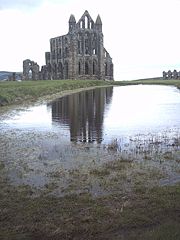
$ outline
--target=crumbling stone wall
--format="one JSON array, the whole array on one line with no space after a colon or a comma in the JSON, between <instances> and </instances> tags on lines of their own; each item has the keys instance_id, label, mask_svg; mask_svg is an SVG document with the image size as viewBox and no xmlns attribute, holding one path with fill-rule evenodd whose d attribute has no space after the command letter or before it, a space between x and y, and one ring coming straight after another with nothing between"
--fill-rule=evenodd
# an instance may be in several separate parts
<instances>
[{"instance_id":1,"label":"crumbling stone wall","mask_svg":"<svg viewBox=\"0 0 180 240\"><path fill-rule=\"evenodd\" d=\"M71 15L69 21L69 30L68 34L58 37L52 38L50 41L50 52L45 52L46 65L42 67L41 72L41 78L44 79L102 79L113 80L113 66L112 59L108 51L104 48L102 28L102 22L99 14L95 22L93 20L87 10L84 13L77 23L76 22L74 15Z\"/></svg>"},{"instance_id":2,"label":"crumbling stone wall","mask_svg":"<svg viewBox=\"0 0 180 240\"><path fill-rule=\"evenodd\" d=\"M164 70L162 74L163 75L163 79L180 79L180 70L179 72L176 70L173 71L173 72L170 70L166 72Z\"/></svg>"},{"instance_id":3,"label":"crumbling stone wall","mask_svg":"<svg viewBox=\"0 0 180 240\"><path fill-rule=\"evenodd\" d=\"M41 71L39 71L39 65L35 62L28 59L23 61L23 80L36 80L41 79L45 80L52 79L92 79L113 80L113 64L111 56L108 52L104 47L104 43L102 29L102 22L100 17L98 14L96 21L94 22L89 13L86 10L77 23L76 22L74 15L71 15L69 19L69 32L65 35L57 37L50 39L50 52L46 52L45 55L46 64L41 67Z\"/></svg>"},{"instance_id":4,"label":"crumbling stone wall","mask_svg":"<svg viewBox=\"0 0 180 240\"><path fill-rule=\"evenodd\" d=\"M29 60L31 59L27 59L23 61L23 80L36 80L40 79L39 66L36 62Z\"/></svg>"}]
</instances>

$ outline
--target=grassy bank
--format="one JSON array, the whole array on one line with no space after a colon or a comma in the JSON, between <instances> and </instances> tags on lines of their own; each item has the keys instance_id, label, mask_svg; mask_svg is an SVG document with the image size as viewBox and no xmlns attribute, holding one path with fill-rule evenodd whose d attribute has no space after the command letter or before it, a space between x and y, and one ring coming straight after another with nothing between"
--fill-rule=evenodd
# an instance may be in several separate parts
<instances>
[{"instance_id":1,"label":"grassy bank","mask_svg":"<svg viewBox=\"0 0 180 240\"><path fill-rule=\"evenodd\" d=\"M58 81L53 80L53 81L48 80L46 81L34 81L12 82L6 82L0 83L0 106L3 105L13 104L16 103L20 103L24 101L32 101L36 100L40 97L53 94L63 92L61 91L73 90L81 88L84 88L98 86L108 85L108 83L104 81L76 80L62 80L64 81L56 80Z\"/></svg>"},{"instance_id":2,"label":"grassy bank","mask_svg":"<svg viewBox=\"0 0 180 240\"><path fill-rule=\"evenodd\" d=\"M166 85L175 86L180 89L180 80L172 80L174 79L170 80L156 79L142 79L144 80L139 79L141 80L127 81L117 81L113 82L113 85L118 85L122 86L127 85L144 84L155 85Z\"/></svg>"},{"instance_id":3,"label":"grassy bank","mask_svg":"<svg viewBox=\"0 0 180 240\"><path fill-rule=\"evenodd\" d=\"M41 97L58 93L69 90L73 90L83 88L98 86L103 86L112 84L111 82L100 81L90 80L55 80L51 81L47 80L45 81L34 81L12 82L4 82L0 83L0 106L12 104L17 103L21 103L24 101L34 101ZM113 85L123 86L127 85L142 84L149 84L168 85L172 85L180 88L180 80L171 80L151 79L144 79L146 80L123 81L114 81Z\"/></svg>"}]
</instances>

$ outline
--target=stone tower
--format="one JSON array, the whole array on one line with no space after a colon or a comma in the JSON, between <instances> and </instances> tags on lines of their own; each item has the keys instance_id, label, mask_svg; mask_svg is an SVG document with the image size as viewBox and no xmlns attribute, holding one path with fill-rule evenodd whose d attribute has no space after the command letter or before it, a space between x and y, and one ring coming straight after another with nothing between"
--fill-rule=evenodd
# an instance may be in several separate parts
<instances>
[{"instance_id":1,"label":"stone tower","mask_svg":"<svg viewBox=\"0 0 180 240\"><path fill-rule=\"evenodd\" d=\"M46 60L46 65L42 67L41 73L44 79L90 79L113 80L113 66L112 59L109 54L104 47L103 39L102 26L102 22L100 17L98 14L96 21L94 22L87 10L86 10L77 23L75 18L72 14L69 19L69 32L65 35L57 37L50 39L50 52L46 52L45 56Z\"/></svg>"}]
</instances>

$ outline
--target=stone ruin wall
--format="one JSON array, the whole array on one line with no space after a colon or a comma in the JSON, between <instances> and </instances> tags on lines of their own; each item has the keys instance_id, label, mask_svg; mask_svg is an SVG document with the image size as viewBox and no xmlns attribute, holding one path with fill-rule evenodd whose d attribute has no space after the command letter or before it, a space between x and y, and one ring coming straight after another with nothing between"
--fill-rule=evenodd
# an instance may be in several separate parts
<instances>
[{"instance_id":1,"label":"stone ruin wall","mask_svg":"<svg viewBox=\"0 0 180 240\"><path fill-rule=\"evenodd\" d=\"M23 61L23 75L22 80L36 80L41 79L41 75L40 77L41 74L39 70L39 66L36 62L29 60L31 59L27 59Z\"/></svg>"},{"instance_id":2,"label":"stone ruin wall","mask_svg":"<svg viewBox=\"0 0 180 240\"><path fill-rule=\"evenodd\" d=\"M174 80L180 79L180 71L174 70L175 71L168 70L170 71L165 72L167 71L163 71L162 76L163 74L163 78L164 80L167 79L176 79Z\"/></svg>"},{"instance_id":3,"label":"stone ruin wall","mask_svg":"<svg viewBox=\"0 0 180 240\"><path fill-rule=\"evenodd\" d=\"M86 10L77 23L74 16L75 15L71 15L69 21L69 32L65 35L57 37L50 39L50 52L46 52L45 55L46 65L42 66L40 71L39 66L36 62L27 59L23 61L23 80L35 80L40 79L44 80L61 79L92 79L96 80L100 79L105 80L114 80L113 75L113 66L112 59L108 51L104 48L102 28L102 24L99 14L95 22Z\"/></svg>"}]
</instances>

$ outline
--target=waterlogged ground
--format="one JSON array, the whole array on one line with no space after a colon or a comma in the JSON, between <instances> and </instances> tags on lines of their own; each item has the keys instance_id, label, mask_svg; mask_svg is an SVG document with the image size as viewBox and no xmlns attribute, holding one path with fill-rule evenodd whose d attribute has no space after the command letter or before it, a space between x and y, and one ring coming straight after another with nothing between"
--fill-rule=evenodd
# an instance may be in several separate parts
<instances>
[{"instance_id":1,"label":"waterlogged ground","mask_svg":"<svg viewBox=\"0 0 180 240\"><path fill-rule=\"evenodd\" d=\"M129 239L178 239L180 235L179 227L180 177L180 137L167 139L166 135L160 137L154 136L143 136L139 135L125 143L115 140L107 145L103 145L88 143L72 143L62 142L61 136L56 133L30 132L11 130L1 131L0 138L1 159L0 170L0 201L1 205L0 234L1 239Z\"/></svg>"},{"instance_id":2,"label":"waterlogged ground","mask_svg":"<svg viewBox=\"0 0 180 240\"><path fill-rule=\"evenodd\" d=\"M71 142L65 131L58 131L58 128L36 129L15 126L11 127L3 121L7 119L11 119L24 109L15 107L14 111L8 111L1 114L0 135L0 233L0 239L105 239L180 239L180 211L180 184L180 132L178 127L169 128L161 132L135 134L112 139L100 143L96 141L90 142Z\"/></svg>"},{"instance_id":3,"label":"waterlogged ground","mask_svg":"<svg viewBox=\"0 0 180 240\"><path fill-rule=\"evenodd\" d=\"M138 181L142 181L146 180L146 184L150 186L167 184L170 185L180 181L180 170L179 166L180 160L180 136L178 132L176 139L174 136L170 140L170 133L158 136L148 135L138 135L126 140L121 139L119 140L115 139L111 143L107 144L79 143L70 143L62 140L64 136L60 136L55 132L33 132L31 131L3 129L0 134L1 163L3 166L9 180L15 186L24 184L37 188L47 188L50 192L59 196L78 192L88 192L95 196L107 194L110 191L117 191L121 190L123 192L130 191ZM113 185L109 186L110 181ZM105 185L108 181L108 186Z\"/></svg>"}]
</instances>

